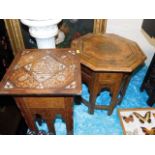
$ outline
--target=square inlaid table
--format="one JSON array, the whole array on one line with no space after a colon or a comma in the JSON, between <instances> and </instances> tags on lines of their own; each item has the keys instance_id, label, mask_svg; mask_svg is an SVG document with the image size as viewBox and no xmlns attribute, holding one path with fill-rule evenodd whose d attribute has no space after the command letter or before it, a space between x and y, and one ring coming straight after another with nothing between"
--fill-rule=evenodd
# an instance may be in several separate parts
<instances>
[{"instance_id":1,"label":"square inlaid table","mask_svg":"<svg viewBox=\"0 0 155 155\"><path fill-rule=\"evenodd\" d=\"M82 102L87 106L90 114L94 114L94 109L101 109L108 110L108 114L110 115L117 104L121 103L132 74L137 68L143 64L146 57L143 52L140 48L135 42L117 35L115 34L93 34L89 33L73 41L71 47L77 49L79 54L80 59L82 68L82 81L87 84L89 89L90 95L89 102L82 98ZM109 105L100 105L96 103L96 99L99 94L103 89L109 90L111 97L111 101Z\"/></svg>"},{"instance_id":2,"label":"square inlaid table","mask_svg":"<svg viewBox=\"0 0 155 155\"><path fill-rule=\"evenodd\" d=\"M55 134L54 122L56 115L60 114L66 123L67 134L73 134L73 122L72 113L73 96L81 94L81 79L80 62L75 50L70 49L26 49L18 53L13 62L9 68L0 84L0 94L13 96L29 128L34 131L38 130L36 126L35 120L43 120L47 123L50 134Z\"/></svg>"}]
</instances>

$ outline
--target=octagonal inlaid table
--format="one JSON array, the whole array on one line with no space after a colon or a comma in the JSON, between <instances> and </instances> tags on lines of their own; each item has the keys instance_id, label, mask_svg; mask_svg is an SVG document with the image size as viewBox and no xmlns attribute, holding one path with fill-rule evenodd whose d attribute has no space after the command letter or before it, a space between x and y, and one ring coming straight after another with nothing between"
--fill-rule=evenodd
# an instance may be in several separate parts
<instances>
[{"instance_id":1,"label":"octagonal inlaid table","mask_svg":"<svg viewBox=\"0 0 155 155\"><path fill-rule=\"evenodd\" d=\"M94 113L94 109L101 109L108 110L108 114L110 115L117 104L121 103L127 87L130 80L131 75L137 68L143 64L146 57L140 48L135 42L117 35L113 34L87 34L73 41L71 47L79 50L78 53L79 53L82 69L82 81L88 85L89 90L90 94L89 101L87 101L82 97L82 101L88 108L89 113L92 114ZM104 89L110 90L111 100L110 105L99 105L96 101L97 95Z\"/></svg>"},{"instance_id":2,"label":"octagonal inlaid table","mask_svg":"<svg viewBox=\"0 0 155 155\"><path fill-rule=\"evenodd\" d=\"M21 112L24 117L27 124L30 129L36 131L38 130L35 123L34 123L36 119L39 120L43 120L47 123L50 134L55 134L54 121L56 117L59 113L66 122L67 134L73 134L73 127L72 110L73 96L81 94L81 79L80 62L75 50L69 49L26 49L18 53L1 82L0 87L0 94L7 95L11 95L15 98L17 106L20 108ZM40 125L41 121L39 121Z\"/></svg>"}]
</instances>

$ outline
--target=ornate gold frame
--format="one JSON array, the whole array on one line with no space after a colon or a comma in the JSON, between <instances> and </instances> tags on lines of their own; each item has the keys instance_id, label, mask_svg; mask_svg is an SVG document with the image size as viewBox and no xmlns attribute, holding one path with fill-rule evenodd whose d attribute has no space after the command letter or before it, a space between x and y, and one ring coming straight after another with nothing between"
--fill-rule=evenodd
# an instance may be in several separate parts
<instances>
[{"instance_id":1,"label":"ornate gold frame","mask_svg":"<svg viewBox=\"0 0 155 155\"><path fill-rule=\"evenodd\" d=\"M6 19L4 20L6 28L8 34L12 49L13 49L13 54L16 55L18 51L19 51L25 48L24 42L20 26L19 20L17 19Z\"/></svg>"},{"instance_id":2,"label":"ornate gold frame","mask_svg":"<svg viewBox=\"0 0 155 155\"><path fill-rule=\"evenodd\" d=\"M107 19L94 19L94 24L93 33L96 33L94 34L99 33L105 33L106 31L107 23Z\"/></svg>"},{"instance_id":3,"label":"ornate gold frame","mask_svg":"<svg viewBox=\"0 0 155 155\"><path fill-rule=\"evenodd\" d=\"M18 19L6 19L4 20L7 32L9 36L10 42L13 50L13 54L16 55L18 51L19 51L25 48L24 41L21 30L20 24ZM106 19L94 19L94 24L93 33L105 33L106 29L107 21Z\"/></svg>"}]
</instances>

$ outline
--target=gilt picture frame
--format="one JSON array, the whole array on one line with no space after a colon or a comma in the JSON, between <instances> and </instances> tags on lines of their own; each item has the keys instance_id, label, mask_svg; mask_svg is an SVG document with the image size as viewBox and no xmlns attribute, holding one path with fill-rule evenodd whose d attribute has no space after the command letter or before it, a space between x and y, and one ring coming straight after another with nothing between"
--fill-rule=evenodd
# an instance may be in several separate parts
<instances>
[{"instance_id":1,"label":"gilt picture frame","mask_svg":"<svg viewBox=\"0 0 155 155\"><path fill-rule=\"evenodd\" d=\"M15 55L20 51L26 48L29 48L26 42L26 38L25 34L27 34L27 33L23 33L23 26L20 21L19 19L4 19L5 24L6 28L9 38L13 51L14 56ZM106 29L107 21L106 19L92 19L93 21L93 27L92 29L93 33L105 33ZM34 42L33 38L32 37L32 42ZM28 36L30 34L26 35Z\"/></svg>"}]
</instances>

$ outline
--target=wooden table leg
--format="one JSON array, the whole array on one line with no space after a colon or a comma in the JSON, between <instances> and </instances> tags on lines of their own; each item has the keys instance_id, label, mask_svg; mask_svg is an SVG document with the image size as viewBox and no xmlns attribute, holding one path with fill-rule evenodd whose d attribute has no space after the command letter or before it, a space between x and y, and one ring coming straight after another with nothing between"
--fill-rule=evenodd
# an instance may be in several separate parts
<instances>
[{"instance_id":1,"label":"wooden table leg","mask_svg":"<svg viewBox=\"0 0 155 155\"><path fill-rule=\"evenodd\" d=\"M94 114L94 112L96 101L97 93L98 93L96 88L94 87L95 88L91 88L90 91L89 105L88 110L89 115L90 114ZM96 85L96 87L97 87L97 86Z\"/></svg>"},{"instance_id":2,"label":"wooden table leg","mask_svg":"<svg viewBox=\"0 0 155 155\"><path fill-rule=\"evenodd\" d=\"M67 134L69 135L73 135L73 97L65 97L65 113L64 111L65 115L64 113L64 119L66 123Z\"/></svg>"},{"instance_id":3,"label":"wooden table leg","mask_svg":"<svg viewBox=\"0 0 155 155\"><path fill-rule=\"evenodd\" d=\"M38 130L34 122L35 116L31 114L30 110L28 109L30 108L27 108L22 98L23 97L16 97L14 98L16 102L16 104L20 110L22 115L23 116L28 127L30 129L33 131L37 132Z\"/></svg>"},{"instance_id":4,"label":"wooden table leg","mask_svg":"<svg viewBox=\"0 0 155 155\"><path fill-rule=\"evenodd\" d=\"M72 111L68 111L66 114L65 122L66 122L67 135L73 135L73 122Z\"/></svg>"},{"instance_id":5,"label":"wooden table leg","mask_svg":"<svg viewBox=\"0 0 155 155\"><path fill-rule=\"evenodd\" d=\"M51 120L50 118L46 118L45 120L47 124L49 132L49 134L56 135L54 124L54 119Z\"/></svg>"},{"instance_id":6,"label":"wooden table leg","mask_svg":"<svg viewBox=\"0 0 155 155\"><path fill-rule=\"evenodd\" d=\"M108 111L108 115L111 115L114 109L117 104L118 98L117 99L118 95L118 92L116 91L117 92L113 92L110 105L109 104Z\"/></svg>"},{"instance_id":7,"label":"wooden table leg","mask_svg":"<svg viewBox=\"0 0 155 155\"><path fill-rule=\"evenodd\" d=\"M147 101L147 104L152 107L155 102L155 97L154 92L151 94L149 94L149 97Z\"/></svg>"}]
</instances>

